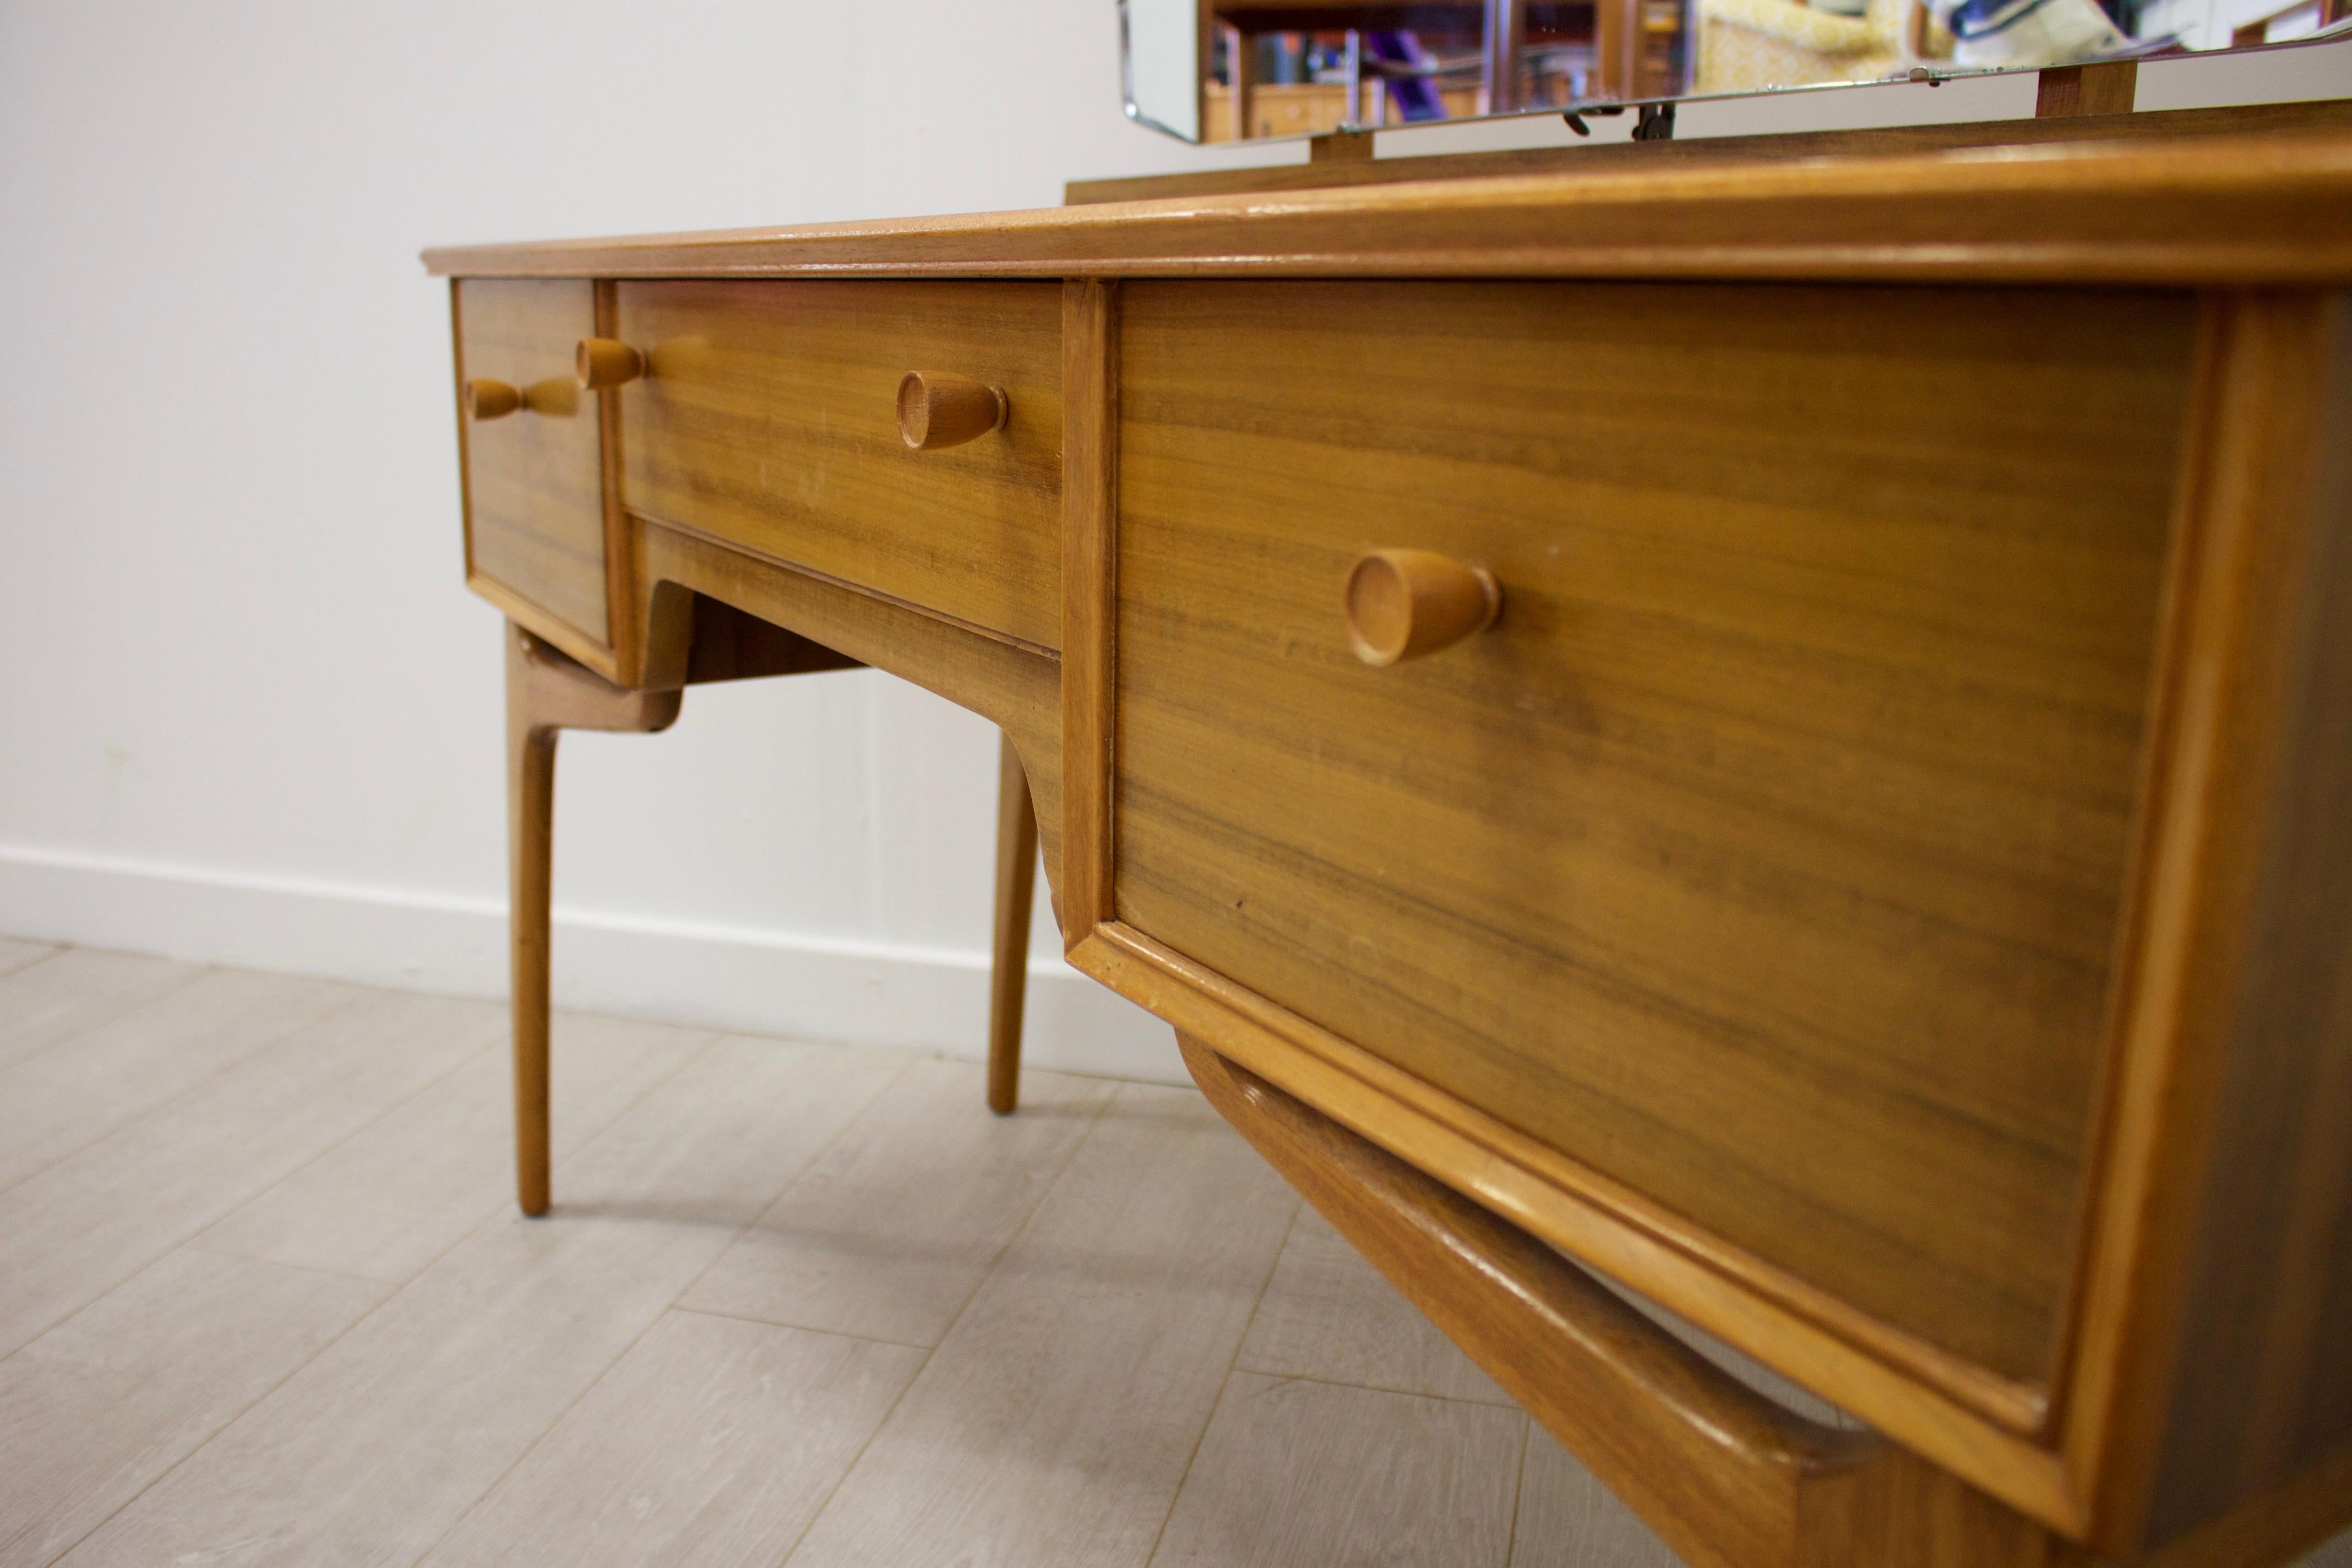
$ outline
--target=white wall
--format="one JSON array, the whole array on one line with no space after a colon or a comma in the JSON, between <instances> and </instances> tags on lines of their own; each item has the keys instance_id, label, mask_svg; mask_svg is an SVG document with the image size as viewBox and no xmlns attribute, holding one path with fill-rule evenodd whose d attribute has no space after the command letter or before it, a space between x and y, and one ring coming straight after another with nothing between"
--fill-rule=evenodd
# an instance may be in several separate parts
<instances>
[{"instance_id":1,"label":"white wall","mask_svg":"<svg viewBox=\"0 0 2352 1568\"><path fill-rule=\"evenodd\" d=\"M1051 205L1064 178L1299 157L1297 147L1196 153L1120 119L1111 0L445 3L365 6L294 0L177 5L0 0L0 931L444 990L501 993L503 869L498 616L461 588L445 291L415 262L423 244ZM567 736L560 780L558 995L565 1004L794 1034L977 1052L982 1030L995 753L991 727L912 688L865 672L697 690L665 737ZM1166 1029L1064 968L1041 911L1033 984L1032 1060L1175 1077ZM1687 110L1685 132L2026 112L2031 84L2010 81ZM2352 91L2340 49L2146 68L2147 106ZM1563 135L1543 121L1385 138L1383 155Z\"/></svg>"}]
</instances>

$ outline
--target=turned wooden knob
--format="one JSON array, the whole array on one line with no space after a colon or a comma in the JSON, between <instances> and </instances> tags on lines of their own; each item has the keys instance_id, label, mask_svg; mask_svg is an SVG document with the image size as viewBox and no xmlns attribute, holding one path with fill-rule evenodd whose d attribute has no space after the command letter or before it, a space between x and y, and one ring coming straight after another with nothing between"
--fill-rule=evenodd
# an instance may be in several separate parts
<instances>
[{"instance_id":1,"label":"turned wooden knob","mask_svg":"<svg viewBox=\"0 0 2352 1568\"><path fill-rule=\"evenodd\" d=\"M900 380L898 395L898 417L902 439L908 447L919 450L936 450L959 445L1002 427L1009 415L1009 401L1003 390L969 378L909 372Z\"/></svg>"},{"instance_id":2,"label":"turned wooden knob","mask_svg":"<svg viewBox=\"0 0 2352 1568\"><path fill-rule=\"evenodd\" d=\"M1494 624L1502 610L1502 588L1491 573L1433 552L1406 549L1372 551L1360 557L1349 571L1345 592L1345 612L1353 650L1364 662L1380 668L1437 651Z\"/></svg>"},{"instance_id":3,"label":"turned wooden knob","mask_svg":"<svg viewBox=\"0 0 2352 1568\"><path fill-rule=\"evenodd\" d=\"M464 384L464 406L469 417L478 421L497 419L515 412L522 406L523 400L521 392L511 384L494 380L474 379Z\"/></svg>"},{"instance_id":4,"label":"turned wooden knob","mask_svg":"<svg viewBox=\"0 0 2352 1568\"><path fill-rule=\"evenodd\" d=\"M639 351L613 339L589 338L579 341L575 355L576 382L582 389L595 390L620 385L637 379L645 373L646 362Z\"/></svg>"}]
</instances>

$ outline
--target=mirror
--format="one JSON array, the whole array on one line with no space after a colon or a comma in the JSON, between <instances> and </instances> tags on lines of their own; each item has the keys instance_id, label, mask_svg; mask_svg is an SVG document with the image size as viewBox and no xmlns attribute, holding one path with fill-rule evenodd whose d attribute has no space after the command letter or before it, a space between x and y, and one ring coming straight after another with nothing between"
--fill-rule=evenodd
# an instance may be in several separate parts
<instances>
[{"instance_id":1,"label":"mirror","mask_svg":"<svg viewBox=\"0 0 2352 1568\"><path fill-rule=\"evenodd\" d=\"M1130 118L1194 143L1277 138L1549 110L1605 112L1681 99L2006 71L2309 41L2352 33L2352 0L1120 0L1127 108Z\"/></svg>"}]
</instances>

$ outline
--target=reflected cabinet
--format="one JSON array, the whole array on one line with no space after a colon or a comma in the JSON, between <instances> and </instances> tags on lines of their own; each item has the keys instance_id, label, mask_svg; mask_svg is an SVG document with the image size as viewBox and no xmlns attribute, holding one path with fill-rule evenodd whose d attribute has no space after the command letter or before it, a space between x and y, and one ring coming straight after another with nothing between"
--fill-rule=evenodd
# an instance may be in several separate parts
<instances>
[{"instance_id":1,"label":"reflected cabinet","mask_svg":"<svg viewBox=\"0 0 2352 1568\"><path fill-rule=\"evenodd\" d=\"M1210 142L1307 135L1551 110L1580 117L1695 97L1718 97L2137 60L2316 42L2352 34L2352 0L1120 0L1127 108L1131 118L1189 142Z\"/></svg>"}]
</instances>

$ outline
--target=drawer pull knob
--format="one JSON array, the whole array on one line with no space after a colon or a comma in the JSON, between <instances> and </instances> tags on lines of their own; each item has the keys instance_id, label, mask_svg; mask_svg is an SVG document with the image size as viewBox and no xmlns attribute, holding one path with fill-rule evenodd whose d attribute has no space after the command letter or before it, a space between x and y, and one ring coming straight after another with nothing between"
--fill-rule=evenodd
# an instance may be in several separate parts
<instances>
[{"instance_id":1,"label":"drawer pull knob","mask_svg":"<svg viewBox=\"0 0 2352 1568\"><path fill-rule=\"evenodd\" d=\"M899 384L897 405L899 430L906 446L915 450L936 450L962 444L1003 426L1009 415L1009 400L1003 389L967 378L908 372Z\"/></svg>"},{"instance_id":2,"label":"drawer pull knob","mask_svg":"<svg viewBox=\"0 0 2352 1568\"><path fill-rule=\"evenodd\" d=\"M475 379L464 383L464 402L467 414L472 420L484 421L497 419L517 412L523 405L522 394L514 385L495 380Z\"/></svg>"},{"instance_id":3,"label":"drawer pull knob","mask_svg":"<svg viewBox=\"0 0 2352 1568\"><path fill-rule=\"evenodd\" d=\"M625 343L611 339L589 338L579 341L575 356L576 381L583 390L596 390L621 385L637 379L646 372L646 360L640 352Z\"/></svg>"},{"instance_id":4,"label":"drawer pull knob","mask_svg":"<svg viewBox=\"0 0 2352 1568\"><path fill-rule=\"evenodd\" d=\"M1437 651L1493 625L1502 610L1502 588L1490 572L1430 551L1381 549L1360 555L1349 572L1345 593L1346 618L1354 652L1365 663L1380 668Z\"/></svg>"}]
</instances>

